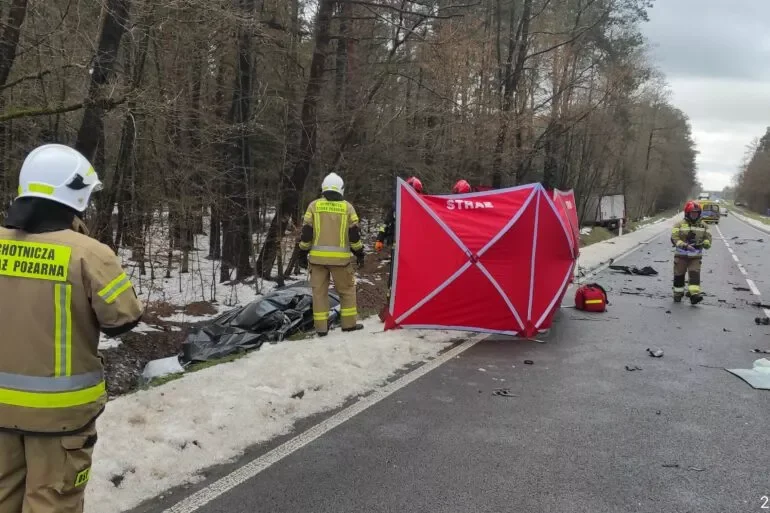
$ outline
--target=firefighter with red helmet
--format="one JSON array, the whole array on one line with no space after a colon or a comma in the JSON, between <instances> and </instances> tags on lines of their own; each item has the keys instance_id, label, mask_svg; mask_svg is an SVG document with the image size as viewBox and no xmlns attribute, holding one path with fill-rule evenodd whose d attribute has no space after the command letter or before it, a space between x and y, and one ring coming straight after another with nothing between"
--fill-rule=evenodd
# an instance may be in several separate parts
<instances>
[{"instance_id":1,"label":"firefighter with red helmet","mask_svg":"<svg viewBox=\"0 0 770 513\"><path fill-rule=\"evenodd\" d=\"M385 245L393 245L395 234L396 212L395 205L393 205L386 215L385 220L380 226L379 228L377 240L375 244L375 250L378 252L382 251ZM409 185L419 194L423 194L423 184L417 177L413 176L405 181Z\"/></svg>"},{"instance_id":2,"label":"firefighter with red helmet","mask_svg":"<svg viewBox=\"0 0 770 513\"><path fill-rule=\"evenodd\" d=\"M452 194L464 194L472 192L472 188L468 181L461 179L456 182L452 189Z\"/></svg>"},{"instance_id":3,"label":"firefighter with red helmet","mask_svg":"<svg viewBox=\"0 0 770 513\"><path fill-rule=\"evenodd\" d=\"M702 210L701 206L695 201L688 201L684 208L685 219L673 226L671 240L675 248L674 265L673 292L675 302L680 302L685 295L689 296L691 303L695 305L702 301L701 282L700 278L702 255L704 249L710 249L712 238L707 226L701 218ZM689 280L688 288L685 290L685 277L687 273Z\"/></svg>"}]
</instances>

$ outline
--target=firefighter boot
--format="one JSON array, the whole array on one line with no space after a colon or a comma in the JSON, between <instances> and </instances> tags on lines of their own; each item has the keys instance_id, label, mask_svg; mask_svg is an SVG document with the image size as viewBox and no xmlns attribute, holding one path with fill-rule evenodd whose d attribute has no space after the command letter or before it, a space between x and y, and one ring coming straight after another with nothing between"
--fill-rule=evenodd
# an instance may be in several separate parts
<instances>
[{"instance_id":1,"label":"firefighter boot","mask_svg":"<svg viewBox=\"0 0 770 513\"><path fill-rule=\"evenodd\" d=\"M703 296L699 284L693 284L691 281L688 287L688 294L692 305L696 305L703 300Z\"/></svg>"},{"instance_id":2,"label":"firefighter boot","mask_svg":"<svg viewBox=\"0 0 770 513\"><path fill-rule=\"evenodd\" d=\"M690 263L688 271L688 276L689 280L688 291L691 304L696 305L702 301L703 297L700 285L700 259L693 259Z\"/></svg>"},{"instance_id":3,"label":"firefighter boot","mask_svg":"<svg viewBox=\"0 0 770 513\"><path fill-rule=\"evenodd\" d=\"M678 303L682 301L685 293L685 275L674 275L673 296L674 302Z\"/></svg>"}]
</instances>

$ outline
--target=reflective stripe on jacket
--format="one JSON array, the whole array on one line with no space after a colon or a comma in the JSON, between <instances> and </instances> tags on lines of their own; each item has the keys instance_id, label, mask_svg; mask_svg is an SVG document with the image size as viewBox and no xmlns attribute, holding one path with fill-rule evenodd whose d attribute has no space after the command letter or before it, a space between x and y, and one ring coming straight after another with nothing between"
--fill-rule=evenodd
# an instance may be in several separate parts
<instances>
[{"instance_id":1,"label":"reflective stripe on jacket","mask_svg":"<svg viewBox=\"0 0 770 513\"><path fill-rule=\"evenodd\" d=\"M687 220L683 220L676 224L672 229L671 241L674 246L674 252L679 256L694 258L701 258L703 249L711 248L712 237L707 226L700 218L698 221L692 222ZM695 251L686 249L688 245L693 246Z\"/></svg>"},{"instance_id":2,"label":"reflective stripe on jacket","mask_svg":"<svg viewBox=\"0 0 770 513\"><path fill-rule=\"evenodd\" d=\"M311 242L300 242L300 249L309 250L309 262L318 265L347 265L351 263L351 250L358 251L363 248L363 243L359 240L351 245L349 237L349 229L358 224L359 219L353 206L347 201L332 201L322 198L310 203L303 219L305 225L313 228L313 237Z\"/></svg>"},{"instance_id":3,"label":"reflective stripe on jacket","mask_svg":"<svg viewBox=\"0 0 770 513\"><path fill-rule=\"evenodd\" d=\"M3 315L3 333L0 339L0 429L32 433L73 433L90 424L101 412L107 400L102 363L98 354L99 328L115 328L129 324L140 318L143 309L117 257L109 247L72 230L32 234L0 227L0 311Z\"/></svg>"}]
</instances>

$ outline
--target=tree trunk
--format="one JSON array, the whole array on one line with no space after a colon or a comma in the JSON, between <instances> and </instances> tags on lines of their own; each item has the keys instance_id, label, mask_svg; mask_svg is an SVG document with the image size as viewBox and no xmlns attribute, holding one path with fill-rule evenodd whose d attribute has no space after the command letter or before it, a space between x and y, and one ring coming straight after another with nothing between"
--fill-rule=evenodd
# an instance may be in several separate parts
<instances>
[{"instance_id":1,"label":"tree trunk","mask_svg":"<svg viewBox=\"0 0 770 513\"><path fill-rule=\"evenodd\" d=\"M514 97L524 72L524 64L527 57L532 0L524 0L523 10L517 25L514 21L515 15L512 7L509 36L508 52L502 86L503 90L502 106L500 115L501 121L497 136L493 155L492 172L492 186L499 189L502 185L502 157L504 152L509 123L509 118L515 104Z\"/></svg>"},{"instance_id":2,"label":"tree trunk","mask_svg":"<svg viewBox=\"0 0 770 513\"><path fill-rule=\"evenodd\" d=\"M287 218L298 210L300 194L310 171L311 163L316 152L316 139L317 123L316 114L319 96L323 82L324 67L330 41L329 30L335 0L320 0L316 21L315 46L311 62L309 78L302 109L301 120L302 129L298 154L291 173L282 173L281 178L279 210L282 215L276 215L272 221L257 262L257 272L264 277L269 279L277 251L276 242L285 230Z\"/></svg>"},{"instance_id":3,"label":"tree trunk","mask_svg":"<svg viewBox=\"0 0 770 513\"><path fill-rule=\"evenodd\" d=\"M11 0L10 8L6 19L0 25L0 88L6 84L9 75L16 56L18 43L21 31L21 27L25 19L27 11L27 0Z\"/></svg>"},{"instance_id":4,"label":"tree trunk","mask_svg":"<svg viewBox=\"0 0 770 513\"><path fill-rule=\"evenodd\" d=\"M104 128L103 119L103 106L96 100L102 100L103 90L113 75L121 40L129 23L130 0L106 0L105 14L94 60L87 100L84 103L85 109L74 147L89 159L93 159L100 141L103 137Z\"/></svg>"},{"instance_id":5,"label":"tree trunk","mask_svg":"<svg viewBox=\"0 0 770 513\"><path fill-rule=\"evenodd\" d=\"M250 203L247 195L251 193L250 178L253 169L249 131L246 127L250 120L253 89L253 64L251 28L243 24L238 31L238 56L233 97L228 119L235 132L228 146L228 156L230 172L226 176L224 185L227 199L226 208L223 213L227 230L223 229L224 235L229 241L223 247L223 256L236 270L236 280L244 279L252 273L250 261L251 241L251 234L249 230ZM245 17L253 16L256 6L256 0L237 0L239 6L244 12Z\"/></svg>"}]
</instances>

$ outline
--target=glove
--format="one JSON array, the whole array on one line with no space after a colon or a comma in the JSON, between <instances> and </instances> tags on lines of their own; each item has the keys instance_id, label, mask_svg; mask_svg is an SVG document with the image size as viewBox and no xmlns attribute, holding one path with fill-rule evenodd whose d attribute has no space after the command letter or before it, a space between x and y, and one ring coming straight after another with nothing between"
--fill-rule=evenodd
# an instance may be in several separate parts
<instances>
[{"instance_id":1,"label":"glove","mask_svg":"<svg viewBox=\"0 0 770 513\"><path fill-rule=\"evenodd\" d=\"M363 251L364 250L355 253L355 255L357 260L357 264L359 268L364 266L365 260L365 255Z\"/></svg>"},{"instance_id":2,"label":"glove","mask_svg":"<svg viewBox=\"0 0 770 513\"><path fill-rule=\"evenodd\" d=\"M298 263L299 267L303 269L307 269L309 265L308 260L308 252L306 251L302 251L302 249L299 253L298 258Z\"/></svg>"},{"instance_id":3,"label":"glove","mask_svg":"<svg viewBox=\"0 0 770 513\"><path fill-rule=\"evenodd\" d=\"M382 241L376 241L375 245L375 249L378 253L379 252L383 249L384 245Z\"/></svg>"}]
</instances>

